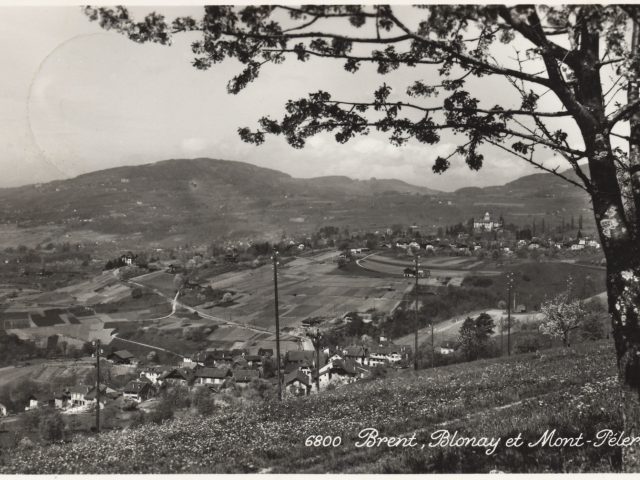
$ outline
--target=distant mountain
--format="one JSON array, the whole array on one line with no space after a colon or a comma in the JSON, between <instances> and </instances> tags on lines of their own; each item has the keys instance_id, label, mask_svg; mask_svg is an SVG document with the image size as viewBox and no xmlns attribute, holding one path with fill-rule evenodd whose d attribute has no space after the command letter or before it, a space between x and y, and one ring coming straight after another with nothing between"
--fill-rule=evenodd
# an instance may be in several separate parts
<instances>
[{"instance_id":1,"label":"distant mountain","mask_svg":"<svg viewBox=\"0 0 640 480\"><path fill-rule=\"evenodd\" d=\"M21 226L62 225L69 230L86 229L123 235L138 233L149 239L159 239L171 237L203 240L226 236L278 236L284 231L312 231L321 224L360 225L375 216L385 222L397 221L395 205L398 199L403 201L409 194L418 198L441 194L437 191L396 180L356 180L345 177L327 177L297 179L278 171L240 162L199 158L190 160L174 159L141 166L127 166L89 173L71 179L16 188L0 189L0 223L17 223ZM372 210L378 198L385 198L384 204ZM402 215L400 220L409 221Z\"/></svg>"},{"instance_id":2,"label":"distant mountain","mask_svg":"<svg viewBox=\"0 0 640 480\"><path fill-rule=\"evenodd\" d=\"M497 215L504 214L508 223L524 224L531 223L534 217L538 220L538 227L542 218L546 218L547 226L560 224L563 218L568 224L573 216L575 223L581 215L585 226L593 226L593 215L590 208L590 200L587 193L555 175L546 172L528 175L517 179L504 185L480 188L474 187L463 188L454 192L458 204L467 204L467 211L475 216L488 212ZM580 183L575 172L569 170L561 173L566 177Z\"/></svg>"},{"instance_id":3,"label":"distant mountain","mask_svg":"<svg viewBox=\"0 0 640 480\"><path fill-rule=\"evenodd\" d=\"M526 224L536 217L546 217L548 225L559 224L563 219L584 214L585 221L590 221L588 197L582 191L547 173L530 175L501 186L481 188L469 187L449 194L391 179L356 180L342 176L299 179L278 171L240 162L200 158L191 160L175 159L140 166L126 166L85 174L72 179L16 188L0 189L0 224L17 224L21 227L49 226L59 232L94 232L114 235L127 243L134 237L137 241L159 243L206 242L221 238L278 240L283 234L312 233L321 226L332 225L351 230L383 231L394 225L418 225L422 231L434 231L439 226L452 225L489 212L494 216L503 215L507 223Z\"/></svg>"}]
</instances>

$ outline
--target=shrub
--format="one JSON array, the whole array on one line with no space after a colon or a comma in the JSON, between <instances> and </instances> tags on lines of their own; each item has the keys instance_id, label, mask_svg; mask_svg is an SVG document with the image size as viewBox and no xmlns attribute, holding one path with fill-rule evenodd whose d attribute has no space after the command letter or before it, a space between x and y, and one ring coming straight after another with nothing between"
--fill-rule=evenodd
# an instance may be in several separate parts
<instances>
[{"instance_id":1,"label":"shrub","mask_svg":"<svg viewBox=\"0 0 640 480\"><path fill-rule=\"evenodd\" d=\"M524 353L535 352L543 348L543 344L540 338L536 336L528 336L520 340L519 340L515 347L515 351L518 353Z\"/></svg>"},{"instance_id":2,"label":"shrub","mask_svg":"<svg viewBox=\"0 0 640 480\"><path fill-rule=\"evenodd\" d=\"M64 423L61 415L57 412L47 412L46 414L40 417L38 428L41 439L47 442L58 442L64 440Z\"/></svg>"},{"instance_id":3,"label":"shrub","mask_svg":"<svg viewBox=\"0 0 640 480\"><path fill-rule=\"evenodd\" d=\"M174 406L171 401L167 401L167 399L162 399L157 405L155 409L151 412L144 415L145 420L153 423L160 424L167 420L173 418L174 414Z\"/></svg>"}]
</instances>

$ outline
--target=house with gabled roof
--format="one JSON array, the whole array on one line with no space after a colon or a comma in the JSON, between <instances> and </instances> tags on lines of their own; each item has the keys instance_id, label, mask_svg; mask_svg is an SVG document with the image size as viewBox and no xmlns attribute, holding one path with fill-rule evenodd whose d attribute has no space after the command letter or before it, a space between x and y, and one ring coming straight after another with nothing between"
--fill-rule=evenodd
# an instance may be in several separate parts
<instances>
[{"instance_id":1,"label":"house with gabled roof","mask_svg":"<svg viewBox=\"0 0 640 480\"><path fill-rule=\"evenodd\" d=\"M219 368L203 367L197 369L194 374L195 378L195 383L201 385L221 385L228 379L232 378L233 374L230 368Z\"/></svg>"},{"instance_id":2,"label":"house with gabled roof","mask_svg":"<svg viewBox=\"0 0 640 480\"><path fill-rule=\"evenodd\" d=\"M176 368L166 372L159 377L159 383L166 384L178 385L182 385L186 386L190 384L194 378L193 370L186 368Z\"/></svg>"},{"instance_id":3,"label":"house with gabled roof","mask_svg":"<svg viewBox=\"0 0 640 480\"><path fill-rule=\"evenodd\" d=\"M107 359L113 363L118 364L132 364L137 363L136 358L133 354L126 350L119 350L114 352L107 356Z\"/></svg>"},{"instance_id":4,"label":"house with gabled roof","mask_svg":"<svg viewBox=\"0 0 640 480\"><path fill-rule=\"evenodd\" d=\"M342 350L342 355L344 359L350 359L355 361L361 364L368 364L369 358L369 351L367 347L353 345L347 347Z\"/></svg>"},{"instance_id":5,"label":"house with gabled roof","mask_svg":"<svg viewBox=\"0 0 640 480\"><path fill-rule=\"evenodd\" d=\"M337 359L329 363L320 369L319 374L320 390L326 389L329 385L333 385L337 386L350 383L369 376L370 372L370 367L364 365L352 359L347 359L343 360ZM313 378L315 386L315 374Z\"/></svg>"},{"instance_id":6,"label":"house with gabled roof","mask_svg":"<svg viewBox=\"0 0 640 480\"><path fill-rule=\"evenodd\" d=\"M254 369L234 369L233 372L233 378L236 384L240 386L246 386L252 381L260 378L259 371Z\"/></svg>"},{"instance_id":7,"label":"house with gabled roof","mask_svg":"<svg viewBox=\"0 0 640 480\"><path fill-rule=\"evenodd\" d=\"M71 406L82 406L86 405L86 396L90 389L89 387L82 385L77 386L73 386L68 389L70 396L70 400Z\"/></svg>"},{"instance_id":8,"label":"house with gabled roof","mask_svg":"<svg viewBox=\"0 0 640 480\"><path fill-rule=\"evenodd\" d=\"M300 396L309 395L311 391L311 382L309 376L298 370L296 370L284 375L284 389L286 393L292 396Z\"/></svg>"},{"instance_id":9,"label":"house with gabled roof","mask_svg":"<svg viewBox=\"0 0 640 480\"><path fill-rule=\"evenodd\" d=\"M139 403L153 396L154 391L151 383L142 381L132 380L125 386L122 392L124 398L128 398L133 400Z\"/></svg>"}]
</instances>

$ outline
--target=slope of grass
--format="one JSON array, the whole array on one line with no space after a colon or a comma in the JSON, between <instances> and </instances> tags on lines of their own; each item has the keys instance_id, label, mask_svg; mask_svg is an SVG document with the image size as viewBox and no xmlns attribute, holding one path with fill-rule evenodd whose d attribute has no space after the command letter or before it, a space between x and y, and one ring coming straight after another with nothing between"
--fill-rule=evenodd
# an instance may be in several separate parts
<instances>
[{"instance_id":1,"label":"slope of grass","mask_svg":"<svg viewBox=\"0 0 640 480\"><path fill-rule=\"evenodd\" d=\"M501 268L506 272L513 272L515 281L514 290L518 304L523 304L530 310L537 310L543 301L553 297L567 288L567 280L570 275L574 280L574 296L581 298L586 298L606 290L606 272L602 269L597 269L574 264L552 261L548 262L529 262L513 265L505 265ZM487 292L494 295L498 298L506 299L507 284L505 275L494 277L484 278L483 281L491 280L491 284L484 286ZM470 277L463 282L463 286L470 285L477 281L478 277Z\"/></svg>"},{"instance_id":2,"label":"slope of grass","mask_svg":"<svg viewBox=\"0 0 640 480\"><path fill-rule=\"evenodd\" d=\"M523 441L534 441L548 429L556 429L559 434L593 437L599 429L621 430L621 421L617 412L615 364L610 342L582 344L576 349L562 349L456 365L418 372L403 371L393 377L357 383L315 396L220 411L212 416L173 420L161 425L148 425L122 432L111 432L65 445L55 445L39 450L24 450L4 456L0 473L140 473L308 472L388 473L435 472L488 472L494 469L511 472L610 471L619 467L619 452L612 447L552 448L506 448L503 441L492 456L485 454L484 448L418 447L429 443L432 432L444 428L465 435L508 438L522 432ZM384 447L356 448L359 433L363 428L377 428L382 435L409 436L416 433L417 448ZM305 447L305 439L311 435L341 436L342 444L337 447Z\"/></svg>"}]
</instances>

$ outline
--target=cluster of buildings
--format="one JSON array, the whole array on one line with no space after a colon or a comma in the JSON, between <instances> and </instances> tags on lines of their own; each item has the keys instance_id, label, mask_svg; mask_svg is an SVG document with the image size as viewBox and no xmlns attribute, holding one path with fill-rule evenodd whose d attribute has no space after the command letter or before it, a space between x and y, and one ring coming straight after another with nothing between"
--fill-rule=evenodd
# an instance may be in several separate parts
<instances>
[{"instance_id":1,"label":"cluster of buildings","mask_svg":"<svg viewBox=\"0 0 640 480\"><path fill-rule=\"evenodd\" d=\"M528 250L547 249L577 251L588 249L599 250L600 246L599 242L589 237L583 237L562 242L538 237L534 237L529 240L522 239L515 241L470 241L468 234L460 234L454 242L439 239L431 240L419 240L398 239L391 243L383 244L384 248L395 248L407 251L422 251L435 254L471 255L484 250L500 250L506 254L519 250Z\"/></svg>"},{"instance_id":2,"label":"cluster of buildings","mask_svg":"<svg viewBox=\"0 0 640 480\"><path fill-rule=\"evenodd\" d=\"M191 388L207 387L213 394L231 388L245 388L255 380L262 379L277 385L276 365L273 350L262 348L251 354L247 349L235 349L231 350L211 349L184 358L181 364L170 366L139 366L136 357L126 350L116 351L107 356L108 361L116 365L128 365L138 375L121 388L115 388L101 383L99 393L95 385L78 385L64 388L57 392L29 396L25 411L48 407L57 409L70 414L94 410L99 400L101 409L111 402L133 402L140 403L158 396L163 388L169 386L183 386ZM409 346L382 341L379 345L327 349L317 352L313 350L292 350L285 352L281 359L282 388L285 395L296 396L308 395L327 388L331 385L338 386L350 383L370 376L372 368L381 365L392 365L407 364L412 352ZM7 416L7 409L0 404L0 416Z\"/></svg>"}]
</instances>

